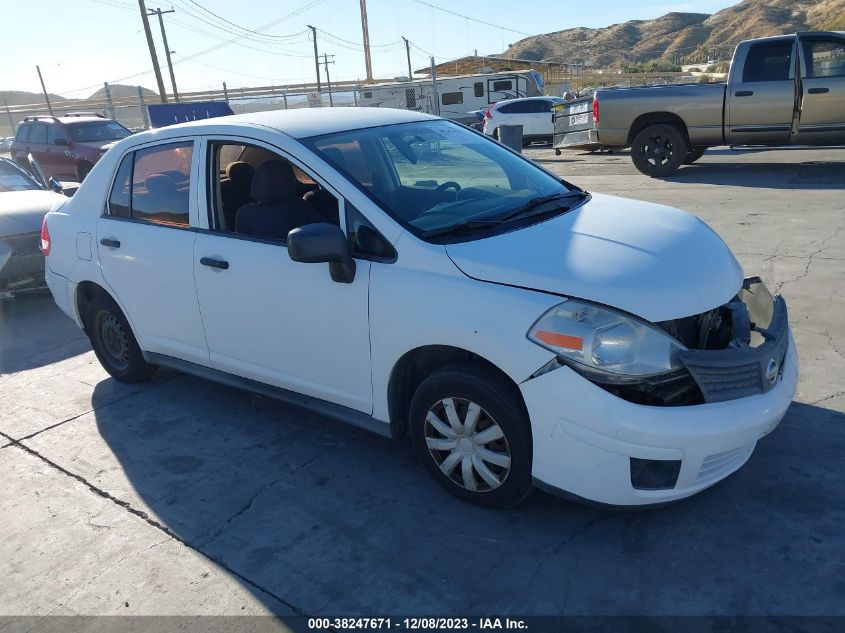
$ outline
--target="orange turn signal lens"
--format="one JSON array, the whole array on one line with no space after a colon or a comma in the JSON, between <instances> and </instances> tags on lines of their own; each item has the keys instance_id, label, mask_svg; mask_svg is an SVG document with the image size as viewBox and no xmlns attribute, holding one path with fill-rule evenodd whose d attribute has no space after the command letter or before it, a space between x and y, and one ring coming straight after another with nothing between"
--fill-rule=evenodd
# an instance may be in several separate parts
<instances>
[{"instance_id":1,"label":"orange turn signal lens","mask_svg":"<svg viewBox=\"0 0 845 633\"><path fill-rule=\"evenodd\" d=\"M549 345L560 348L581 351L583 348L583 338L549 331L537 330L534 335L537 339Z\"/></svg>"}]
</instances>

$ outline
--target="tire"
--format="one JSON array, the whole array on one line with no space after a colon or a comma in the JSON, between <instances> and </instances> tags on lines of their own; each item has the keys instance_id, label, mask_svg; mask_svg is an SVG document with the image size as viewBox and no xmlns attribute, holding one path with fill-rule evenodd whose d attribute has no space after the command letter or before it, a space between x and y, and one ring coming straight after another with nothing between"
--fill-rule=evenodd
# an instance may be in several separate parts
<instances>
[{"instance_id":1,"label":"tire","mask_svg":"<svg viewBox=\"0 0 845 633\"><path fill-rule=\"evenodd\" d=\"M86 161L83 161L78 165L77 170L77 176L80 183L84 181L85 178L92 169L94 165Z\"/></svg>"},{"instance_id":2,"label":"tire","mask_svg":"<svg viewBox=\"0 0 845 633\"><path fill-rule=\"evenodd\" d=\"M678 169L688 154L689 148L683 133L676 127L668 124L657 124L646 127L636 135L631 147L631 155L633 163L640 172L651 177L662 177L670 175Z\"/></svg>"},{"instance_id":3,"label":"tire","mask_svg":"<svg viewBox=\"0 0 845 633\"><path fill-rule=\"evenodd\" d=\"M529 419L517 388L496 372L486 367L473 364L460 364L439 370L422 381L412 399L409 414L409 429L416 452L429 472L442 487L457 498L483 507L504 508L516 505L532 492L532 438ZM474 433L466 433L468 417L473 404ZM457 424L450 424L449 407L454 413Z\"/></svg>"},{"instance_id":4,"label":"tire","mask_svg":"<svg viewBox=\"0 0 845 633\"><path fill-rule=\"evenodd\" d=\"M684 159L683 164L687 165L692 164L702 157L705 152L707 148L703 146L693 146L689 151Z\"/></svg>"},{"instance_id":5,"label":"tire","mask_svg":"<svg viewBox=\"0 0 845 633\"><path fill-rule=\"evenodd\" d=\"M121 382L130 383L142 382L150 378L155 372L157 368L145 361L129 324L119 307L110 297L101 292L94 297L89 305L85 321L86 329L96 356L103 367L112 377Z\"/></svg>"}]
</instances>

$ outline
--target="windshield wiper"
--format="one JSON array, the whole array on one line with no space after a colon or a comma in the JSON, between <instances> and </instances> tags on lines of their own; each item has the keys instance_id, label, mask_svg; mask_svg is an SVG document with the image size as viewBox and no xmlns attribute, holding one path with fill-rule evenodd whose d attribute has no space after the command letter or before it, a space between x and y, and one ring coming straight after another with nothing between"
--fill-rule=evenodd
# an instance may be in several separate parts
<instances>
[{"instance_id":1,"label":"windshield wiper","mask_svg":"<svg viewBox=\"0 0 845 633\"><path fill-rule=\"evenodd\" d=\"M465 220L454 224L421 232L421 236L425 239L447 235L462 234L470 233L476 230L498 225L503 223L505 220L497 219L481 219L477 220Z\"/></svg>"},{"instance_id":2,"label":"windshield wiper","mask_svg":"<svg viewBox=\"0 0 845 633\"><path fill-rule=\"evenodd\" d=\"M533 213L529 213L533 210L548 203L557 201L581 199L587 196L587 192L580 190L574 190L566 193L557 193L533 198L524 204L510 211L506 214L497 218L498 220L503 222L511 220L539 215L553 211L559 211L562 206L556 206L541 212ZM561 205L567 210L566 205Z\"/></svg>"}]
</instances>

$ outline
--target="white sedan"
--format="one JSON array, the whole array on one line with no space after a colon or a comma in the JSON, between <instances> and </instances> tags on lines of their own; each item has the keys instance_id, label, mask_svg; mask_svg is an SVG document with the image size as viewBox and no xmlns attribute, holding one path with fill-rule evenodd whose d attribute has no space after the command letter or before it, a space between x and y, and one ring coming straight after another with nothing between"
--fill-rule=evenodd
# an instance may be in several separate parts
<instances>
[{"instance_id":1,"label":"white sedan","mask_svg":"<svg viewBox=\"0 0 845 633\"><path fill-rule=\"evenodd\" d=\"M58 305L86 332L101 363L118 381L145 381L161 365L279 398L387 436L410 435L422 462L443 488L464 500L497 508L517 503L535 488L612 505L646 505L686 498L741 468L760 439L778 425L796 389L797 361L784 303L755 278L747 279L724 242L698 218L675 209L584 192L492 140L453 122L399 109L336 108L254 113L188 123L138 134L118 142L95 166L74 198L46 216L42 236L47 281Z\"/></svg>"},{"instance_id":2,"label":"white sedan","mask_svg":"<svg viewBox=\"0 0 845 633\"><path fill-rule=\"evenodd\" d=\"M506 100L498 102L487 109L483 119L483 132L492 137L499 138L499 127L503 125L521 125L524 145L533 141L552 142L554 131L553 106L564 102L563 98L559 97L541 96Z\"/></svg>"}]
</instances>

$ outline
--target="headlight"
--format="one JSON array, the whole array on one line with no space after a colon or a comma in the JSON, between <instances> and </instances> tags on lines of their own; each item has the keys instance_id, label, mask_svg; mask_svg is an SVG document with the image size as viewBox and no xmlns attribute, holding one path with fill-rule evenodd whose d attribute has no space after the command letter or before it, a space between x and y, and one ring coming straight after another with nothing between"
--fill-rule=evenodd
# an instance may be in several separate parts
<instances>
[{"instance_id":1,"label":"headlight","mask_svg":"<svg viewBox=\"0 0 845 633\"><path fill-rule=\"evenodd\" d=\"M546 312L534 325L527 335L530 340L554 352L564 359L575 363L583 369L614 375L620 378L657 374L676 370L682 367L676 352L687 349L668 334L648 323L611 309L576 300L567 300Z\"/></svg>"}]
</instances>

